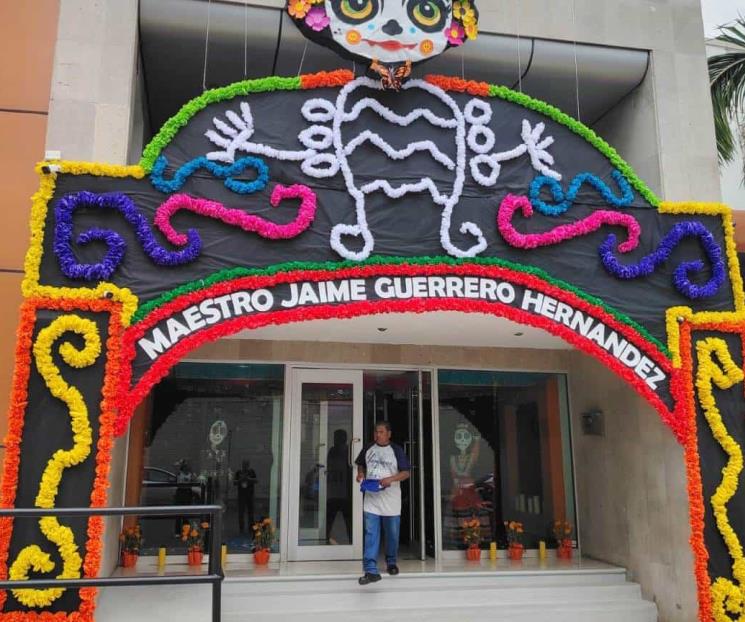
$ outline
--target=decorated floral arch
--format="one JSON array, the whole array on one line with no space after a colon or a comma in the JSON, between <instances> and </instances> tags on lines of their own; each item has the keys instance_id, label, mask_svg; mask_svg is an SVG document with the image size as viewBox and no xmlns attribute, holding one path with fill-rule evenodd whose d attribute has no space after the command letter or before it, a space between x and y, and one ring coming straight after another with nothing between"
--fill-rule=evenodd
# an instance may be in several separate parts
<instances>
[{"instance_id":1,"label":"decorated floral arch","mask_svg":"<svg viewBox=\"0 0 745 622\"><path fill-rule=\"evenodd\" d=\"M745 571L741 542L745 517L733 507L742 468L745 300L729 210L720 204L662 203L610 146L585 126L548 105L503 87L438 76L404 82L396 94L372 79L341 72L247 81L203 93L164 125L135 167L60 161L39 163L40 189L34 197L2 487L3 507L105 506L112 440L124 432L137 404L177 361L202 343L243 330L273 324L387 313L446 311L491 314L547 330L601 361L650 402L684 448L689 482L690 514L701 620L737 620L742 607ZM66 578L97 575L100 565L103 519L0 521L0 570L12 580L50 574ZM15 590L1 595L0 620L93 620L95 590Z\"/></svg>"}]
</instances>

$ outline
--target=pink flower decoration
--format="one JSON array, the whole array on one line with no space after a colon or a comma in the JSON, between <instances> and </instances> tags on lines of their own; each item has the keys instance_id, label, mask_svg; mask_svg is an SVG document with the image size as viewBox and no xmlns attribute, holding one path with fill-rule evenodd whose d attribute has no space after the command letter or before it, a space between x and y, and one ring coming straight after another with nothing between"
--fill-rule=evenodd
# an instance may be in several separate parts
<instances>
[{"instance_id":1,"label":"pink flower decoration","mask_svg":"<svg viewBox=\"0 0 745 622\"><path fill-rule=\"evenodd\" d=\"M464 44L465 31L462 25L458 21L453 21L449 27L445 30L445 34L447 38L449 43L454 46L458 46Z\"/></svg>"},{"instance_id":2,"label":"pink flower decoration","mask_svg":"<svg viewBox=\"0 0 745 622\"><path fill-rule=\"evenodd\" d=\"M533 249L538 247L555 245L568 240L590 234L605 225L611 225L625 227L628 233L628 239L617 247L620 253L630 252L638 246L641 230L639 223L631 215L605 210L598 210L591 215L577 222L558 226L551 230L540 234L524 234L517 231L512 224L513 215L518 211L522 212L523 217L530 218L533 214L532 204L527 197L508 194L500 205L498 216L498 229L507 243L511 246L524 249Z\"/></svg>"},{"instance_id":3,"label":"pink flower decoration","mask_svg":"<svg viewBox=\"0 0 745 622\"><path fill-rule=\"evenodd\" d=\"M330 20L325 10L322 6L313 6L308 13L305 19L306 25L316 32L319 32L325 29L330 24Z\"/></svg>"},{"instance_id":4,"label":"pink flower decoration","mask_svg":"<svg viewBox=\"0 0 745 622\"><path fill-rule=\"evenodd\" d=\"M315 193L306 186L297 184L289 187L278 184L273 190L270 200L271 206L276 207L286 199L300 199L300 204L296 218L292 221L285 224L277 224L258 216L247 214L241 210L228 208L221 203L197 198L184 194L175 194L157 208L154 223L172 244L179 246L186 244L188 240L187 236L175 230L170 221L173 215L182 210L186 210L236 226L248 232L254 232L267 239L289 239L299 235L308 228L314 219L317 206Z\"/></svg>"}]
</instances>

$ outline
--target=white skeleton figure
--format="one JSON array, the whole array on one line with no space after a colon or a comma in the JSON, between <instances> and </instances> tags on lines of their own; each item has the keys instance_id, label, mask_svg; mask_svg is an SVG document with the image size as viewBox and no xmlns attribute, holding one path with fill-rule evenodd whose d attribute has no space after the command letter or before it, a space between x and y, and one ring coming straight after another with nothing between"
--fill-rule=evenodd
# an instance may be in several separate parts
<instances>
[{"instance_id":1,"label":"white skeleton figure","mask_svg":"<svg viewBox=\"0 0 745 622\"><path fill-rule=\"evenodd\" d=\"M492 116L490 103L476 98L470 100L462 112L452 97L439 87L420 80L411 80L403 85L403 90L425 91L448 109L452 115L443 117L426 108L416 109L405 115L398 114L371 97L363 97L348 108L349 97L358 89L382 90L379 82L366 78L358 78L343 87L335 101L317 98L306 101L301 110L304 119L313 124L299 133L297 138L304 150L283 150L251 141L255 129L250 106L244 102L240 104L241 116L230 110L225 114L230 124L218 118L213 119L216 130L207 130L206 137L222 150L207 153L207 159L233 164L237 153L298 162L303 173L317 179L333 177L341 171L348 191L355 203L356 220L355 224L338 224L332 228L330 245L343 258L360 261L369 257L374 247L374 239L367 223L366 196L381 190L391 199L399 199L408 194L429 192L435 204L442 208L440 235L443 248L451 255L460 258L475 257L486 249L487 242L480 228L474 222L463 222L459 229L461 234L473 236L477 241L465 250L454 245L450 235L452 215L462 195L468 166L472 177L479 184L489 187L495 185L500 175L502 163L528 155L533 168L541 174L560 180L562 176L551 168L555 160L547 150L554 142L552 137L541 138L546 127L540 122L533 128L527 120L522 121L521 143L511 150L497 153L493 152L496 141L495 133L488 126ZM395 186L385 179L378 179L364 184L358 183L348 157L366 143L374 145L393 160L404 161L415 153L428 152L433 159L452 173L452 185L443 193L430 177L423 177L417 182ZM430 140L415 141L400 149L394 147L383 137L371 130L365 130L350 139L344 137L345 124L352 124L366 110L371 110L392 126L406 127L422 118L436 128L452 133L456 156L454 161ZM364 245L357 252L346 247L342 236L360 237ZM475 154L468 160L468 150Z\"/></svg>"}]
</instances>

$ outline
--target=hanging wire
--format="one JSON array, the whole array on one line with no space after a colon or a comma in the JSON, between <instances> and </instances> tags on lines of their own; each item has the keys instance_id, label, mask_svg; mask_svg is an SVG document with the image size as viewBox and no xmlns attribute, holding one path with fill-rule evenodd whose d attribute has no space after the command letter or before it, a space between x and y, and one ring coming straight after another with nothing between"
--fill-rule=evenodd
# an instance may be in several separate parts
<instances>
[{"instance_id":1,"label":"hanging wire","mask_svg":"<svg viewBox=\"0 0 745 622\"><path fill-rule=\"evenodd\" d=\"M576 14L576 0L572 0L572 12L573 34L574 65L575 73L575 92L576 100L577 120L581 122L580 100L579 83L578 61L577 52L577 37Z\"/></svg>"},{"instance_id":2,"label":"hanging wire","mask_svg":"<svg viewBox=\"0 0 745 622\"><path fill-rule=\"evenodd\" d=\"M517 14L516 18L517 44L518 66L518 87L520 92L522 93L522 76L523 72L522 70L521 47L521 6L522 0L517 0Z\"/></svg>"},{"instance_id":3,"label":"hanging wire","mask_svg":"<svg viewBox=\"0 0 745 622\"><path fill-rule=\"evenodd\" d=\"M308 46L308 39L305 39L305 43L303 53L301 57L301 58L297 75L300 76L302 72L302 69L307 50Z\"/></svg>"},{"instance_id":4,"label":"hanging wire","mask_svg":"<svg viewBox=\"0 0 745 622\"><path fill-rule=\"evenodd\" d=\"M278 57L281 45L283 28L284 11L280 10L278 13L279 17L279 21L277 33L277 37L274 56L272 66L271 75L276 75L277 64L278 62Z\"/></svg>"},{"instance_id":5,"label":"hanging wire","mask_svg":"<svg viewBox=\"0 0 745 622\"><path fill-rule=\"evenodd\" d=\"M244 63L243 74L244 80L247 79L247 60L248 26L248 1L246 0L244 2Z\"/></svg>"},{"instance_id":6,"label":"hanging wire","mask_svg":"<svg viewBox=\"0 0 745 622\"><path fill-rule=\"evenodd\" d=\"M210 30L211 14L211 1L213 0L208 0L208 4L207 19L205 40L204 55L203 76L202 85L203 91L207 91L207 74L208 52Z\"/></svg>"}]
</instances>

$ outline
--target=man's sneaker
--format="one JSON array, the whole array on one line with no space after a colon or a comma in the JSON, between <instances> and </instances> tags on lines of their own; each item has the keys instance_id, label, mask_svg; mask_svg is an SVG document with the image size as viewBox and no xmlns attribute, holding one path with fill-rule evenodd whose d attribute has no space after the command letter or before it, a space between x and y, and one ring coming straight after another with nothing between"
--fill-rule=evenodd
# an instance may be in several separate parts
<instances>
[{"instance_id":1,"label":"man's sneaker","mask_svg":"<svg viewBox=\"0 0 745 622\"><path fill-rule=\"evenodd\" d=\"M399 574L399 568L395 564L387 567L387 570L388 574L394 576Z\"/></svg>"},{"instance_id":2,"label":"man's sneaker","mask_svg":"<svg viewBox=\"0 0 745 622\"><path fill-rule=\"evenodd\" d=\"M378 582L382 578L380 574L368 573L366 572L363 576L358 579L358 583L361 585L366 585L372 583Z\"/></svg>"}]
</instances>

